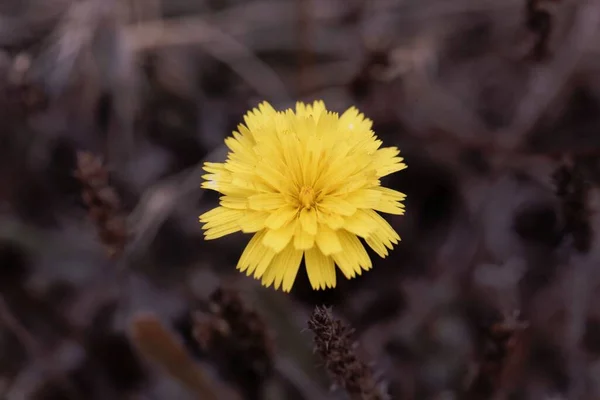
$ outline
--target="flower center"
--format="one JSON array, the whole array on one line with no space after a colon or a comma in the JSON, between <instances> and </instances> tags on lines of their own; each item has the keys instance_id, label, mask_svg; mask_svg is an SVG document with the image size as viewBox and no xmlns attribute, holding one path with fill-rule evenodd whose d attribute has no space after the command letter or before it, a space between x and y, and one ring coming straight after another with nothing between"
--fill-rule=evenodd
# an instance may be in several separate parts
<instances>
[{"instance_id":1,"label":"flower center","mask_svg":"<svg viewBox=\"0 0 600 400\"><path fill-rule=\"evenodd\" d=\"M300 190L298 198L300 205L307 209L309 209L313 207L315 202L315 193L312 187L308 186L303 186Z\"/></svg>"}]
</instances>

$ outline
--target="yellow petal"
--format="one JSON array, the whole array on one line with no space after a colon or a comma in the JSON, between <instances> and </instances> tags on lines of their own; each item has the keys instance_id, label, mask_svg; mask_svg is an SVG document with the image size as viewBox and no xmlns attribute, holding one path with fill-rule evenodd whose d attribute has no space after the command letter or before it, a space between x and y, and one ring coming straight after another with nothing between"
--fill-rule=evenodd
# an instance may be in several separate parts
<instances>
[{"instance_id":1,"label":"yellow petal","mask_svg":"<svg viewBox=\"0 0 600 400\"><path fill-rule=\"evenodd\" d=\"M395 231L384 219L375 212L371 211L375 215L374 219L377 225L377 229L372 232L366 240L367 243L380 257L385 258L388 254L388 249L393 249L393 245L398 243L400 239L399 235Z\"/></svg>"},{"instance_id":2,"label":"yellow petal","mask_svg":"<svg viewBox=\"0 0 600 400\"><path fill-rule=\"evenodd\" d=\"M372 165L376 170L377 176L382 177L398 171L402 170L406 168L406 164L402 163L403 159L402 157L396 157L400 153L398 149L394 147L389 147L377 150L373 156L373 160Z\"/></svg>"},{"instance_id":3,"label":"yellow petal","mask_svg":"<svg viewBox=\"0 0 600 400\"><path fill-rule=\"evenodd\" d=\"M382 196L379 202L376 206L372 207L375 210L391 214L400 215L404 214L405 205L400 202L406 199L406 195L405 194L395 190L388 188L382 187L378 187L373 189L373 190L377 191L382 194Z\"/></svg>"},{"instance_id":4,"label":"yellow petal","mask_svg":"<svg viewBox=\"0 0 600 400\"><path fill-rule=\"evenodd\" d=\"M212 240L240 231L239 225L236 221L222 224L213 228L207 229L204 234L205 236L205 240Z\"/></svg>"},{"instance_id":5,"label":"yellow petal","mask_svg":"<svg viewBox=\"0 0 600 400\"><path fill-rule=\"evenodd\" d=\"M319 227L318 232L316 238L316 243L319 248L323 254L327 256L342 251L342 247L339 239L336 232L328 227L323 225Z\"/></svg>"},{"instance_id":6,"label":"yellow petal","mask_svg":"<svg viewBox=\"0 0 600 400\"><path fill-rule=\"evenodd\" d=\"M294 239L293 243L295 248L301 250L309 249L314 246L315 240L315 236L307 231L299 224L296 225L296 230L294 234Z\"/></svg>"},{"instance_id":7,"label":"yellow petal","mask_svg":"<svg viewBox=\"0 0 600 400\"><path fill-rule=\"evenodd\" d=\"M238 210L234 210L223 207L218 207L206 212L199 217L200 222L206 223L208 224L212 223L213 225L218 223L219 221L226 222L234 221L240 217L244 213Z\"/></svg>"},{"instance_id":8,"label":"yellow petal","mask_svg":"<svg viewBox=\"0 0 600 400\"><path fill-rule=\"evenodd\" d=\"M292 287L299 269L303 254L303 251L295 249L291 243L286 246L287 247L274 257L271 264L262 276L261 283L267 287L275 283L275 288L278 289L281 285L283 292L289 292Z\"/></svg>"},{"instance_id":9,"label":"yellow petal","mask_svg":"<svg viewBox=\"0 0 600 400\"><path fill-rule=\"evenodd\" d=\"M334 287L336 283L335 280L335 271L331 272L333 268L333 260L329 257L325 256L318 248L314 247L305 251L305 261L309 280L313 289L324 289L327 287Z\"/></svg>"},{"instance_id":10,"label":"yellow petal","mask_svg":"<svg viewBox=\"0 0 600 400\"><path fill-rule=\"evenodd\" d=\"M320 211L318 217L321 223L324 224L333 230L336 230L342 228L344 224L344 217L338 214L325 211Z\"/></svg>"},{"instance_id":11,"label":"yellow petal","mask_svg":"<svg viewBox=\"0 0 600 400\"><path fill-rule=\"evenodd\" d=\"M299 220L302 228L308 233L312 235L317 235L317 216L315 207L310 209L302 209L300 213Z\"/></svg>"},{"instance_id":12,"label":"yellow petal","mask_svg":"<svg viewBox=\"0 0 600 400\"><path fill-rule=\"evenodd\" d=\"M335 264L333 258L328 256L323 255L321 267L322 268L321 272L321 276L323 277L325 286L322 286L323 289L328 288L334 288L336 285L336 273Z\"/></svg>"},{"instance_id":13,"label":"yellow petal","mask_svg":"<svg viewBox=\"0 0 600 400\"><path fill-rule=\"evenodd\" d=\"M289 179L283 173L272 167L267 163L263 162L256 167L255 171L256 179L260 179L260 181L272 188L275 192L282 193L286 193L290 191Z\"/></svg>"},{"instance_id":14,"label":"yellow petal","mask_svg":"<svg viewBox=\"0 0 600 400\"><path fill-rule=\"evenodd\" d=\"M229 158L225 164L225 169L233 174L240 173L250 173L253 171L254 167L252 164L248 164L248 163L235 160L235 158L229 157Z\"/></svg>"},{"instance_id":15,"label":"yellow petal","mask_svg":"<svg viewBox=\"0 0 600 400\"><path fill-rule=\"evenodd\" d=\"M270 287L274 282L278 272L280 272L278 268L279 264L273 263L272 262L264 272L261 279L261 284L266 287Z\"/></svg>"},{"instance_id":16,"label":"yellow petal","mask_svg":"<svg viewBox=\"0 0 600 400\"><path fill-rule=\"evenodd\" d=\"M339 214L345 216L349 216L353 214L356 210L355 206L344 199L336 197L330 196L326 196L323 200L319 202L319 208L321 208L327 212Z\"/></svg>"},{"instance_id":17,"label":"yellow petal","mask_svg":"<svg viewBox=\"0 0 600 400\"><path fill-rule=\"evenodd\" d=\"M345 200L353 205L358 208L374 208L379 205L383 195L380 191L378 191L371 189L362 189L351 192L347 195Z\"/></svg>"},{"instance_id":18,"label":"yellow petal","mask_svg":"<svg viewBox=\"0 0 600 400\"><path fill-rule=\"evenodd\" d=\"M357 210L352 216L346 217L343 227L346 230L354 234L363 238L369 236L370 233L377 229L377 224L373 220L372 216L368 211L362 210Z\"/></svg>"},{"instance_id":19,"label":"yellow petal","mask_svg":"<svg viewBox=\"0 0 600 400\"><path fill-rule=\"evenodd\" d=\"M223 194L240 197L246 197L250 195L254 194L255 190L251 187L242 187L233 182L206 181L202 183L201 188L217 191Z\"/></svg>"},{"instance_id":20,"label":"yellow petal","mask_svg":"<svg viewBox=\"0 0 600 400\"><path fill-rule=\"evenodd\" d=\"M377 187L372 189L373 190L377 191L382 193L383 197L392 200L402 201L406 199L406 194L403 193L386 187Z\"/></svg>"},{"instance_id":21,"label":"yellow petal","mask_svg":"<svg viewBox=\"0 0 600 400\"><path fill-rule=\"evenodd\" d=\"M265 234L265 231L262 231L255 234L249 242L245 248L238 262L237 267L242 272L247 270L250 265L257 265L259 260L261 256L267 249L261 243L263 238Z\"/></svg>"},{"instance_id":22,"label":"yellow petal","mask_svg":"<svg viewBox=\"0 0 600 400\"><path fill-rule=\"evenodd\" d=\"M247 203L251 209L256 210L275 210L288 205L284 197L281 193L265 193L251 196L248 198Z\"/></svg>"},{"instance_id":23,"label":"yellow petal","mask_svg":"<svg viewBox=\"0 0 600 400\"><path fill-rule=\"evenodd\" d=\"M366 240L367 242L380 256L385 257L388 253L387 249L393 249L394 244L398 243L400 239L397 239L388 235L382 230L375 230Z\"/></svg>"},{"instance_id":24,"label":"yellow petal","mask_svg":"<svg viewBox=\"0 0 600 400\"><path fill-rule=\"evenodd\" d=\"M277 254L273 251L263 246L262 248L254 258L252 258L247 270L245 271L247 276L249 276L253 274L255 278L260 277L264 272L272 263L272 261ZM260 250L260 244L259 247Z\"/></svg>"},{"instance_id":25,"label":"yellow petal","mask_svg":"<svg viewBox=\"0 0 600 400\"><path fill-rule=\"evenodd\" d=\"M400 240L400 237L390 224L382 217L374 211L370 210L365 210L371 217L377 227L376 231L380 231L382 235L388 238L391 242L396 243Z\"/></svg>"},{"instance_id":26,"label":"yellow petal","mask_svg":"<svg viewBox=\"0 0 600 400\"><path fill-rule=\"evenodd\" d=\"M373 251L374 251L382 258L384 258L389 254L387 249L385 245L374 235L371 236L366 238L365 241Z\"/></svg>"},{"instance_id":27,"label":"yellow petal","mask_svg":"<svg viewBox=\"0 0 600 400\"><path fill-rule=\"evenodd\" d=\"M292 249L290 245L290 253L289 258L286 262L287 267L285 274L283 278L282 287L283 292L289 292L292 287L298 272L303 255L303 251Z\"/></svg>"},{"instance_id":28,"label":"yellow petal","mask_svg":"<svg viewBox=\"0 0 600 400\"><path fill-rule=\"evenodd\" d=\"M342 230L337 233L342 246L342 252L347 254L350 259L356 260L356 262L361 268L365 269L369 269L373 266L369 256L360 240L353 234ZM356 272L360 272L360 268L359 270Z\"/></svg>"},{"instance_id":29,"label":"yellow petal","mask_svg":"<svg viewBox=\"0 0 600 400\"><path fill-rule=\"evenodd\" d=\"M234 209L238 209L242 210L248 208L248 200L245 198L238 197L232 196L222 196L220 199L220 205L227 208Z\"/></svg>"},{"instance_id":30,"label":"yellow petal","mask_svg":"<svg viewBox=\"0 0 600 400\"><path fill-rule=\"evenodd\" d=\"M208 172L211 173L219 173L225 171L224 164L224 163L205 162L203 165L203 169Z\"/></svg>"},{"instance_id":31,"label":"yellow petal","mask_svg":"<svg viewBox=\"0 0 600 400\"><path fill-rule=\"evenodd\" d=\"M271 229L278 229L289 222L296 217L298 211L297 207L294 207L290 205L287 205L272 212L269 216L265 222L265 226Z\"/></svg>"},{"instance_id":32,"label":"yellow petal","mask_svg":"<svg viewBox=\"0 0 600 400\"><path fill-rule=\"evenodd\" d=\"M360 266L356 260L350 258L346 252L342 251L338 253L336 253L331 256L346 278L350 279L354 278L357 274L360 275L362 271Z\"/></svg>"},{"instance_id":33,"label":"yellow petal","mask_svg":"<svg viewBox=\"0 0 600 400\"><path fill-rule=\"evenodd\" d=\"M201 228L206 230L204 234L206 240L211 240L236 232L240 230L237 220L243 216L245 212L238 210L234 210L222 207L216 207L216 208L199 216L200 221L205 223Z\"/></svg>"},{"instance_id":34,"label":"yellow petal","mask_svg":"<svg viewBox=\"0 0 600 400\"><path fill-rule=\"evenodd\" d=\"M253 273L253 278L257 279L263 276L265 272L269 268L275 264L275 258L279 255L272 250L261 244L258 246L262 246L262 251L263 255L259 262L258 261L255 265L251 265L246 272L248 276Z\"/></svg>"},{"instance_id":35,"label":"yellow petal","mask_svg":"<svg viewBox=\"0 0 600 400\"><path fill-rule=\"evenodd\" d=\"M245 212L243 216L239 218L238 223L239 226L244 233L252 233L256 232L265 228L265 222L269 215L267 212L255 212L249 211Z\"/></svg>"},{"instance_id":36,"label":"yellow petal","mask_svg":"<svg viewBox=\"0 0 600 400\"><path fill-rule=\"evenodd\" d=\"M273 261L272 272L270 273L274 274L274 288L279 290L280 286L284 292L289 292L291 289L294 282L301 263L303 252L294 248L291 243L280 253L279 253ZM269 282L270 276L269 279L265 279L265 282Z\"/></svg>"},{"instance_id":37,"label":"yellow petal","mask_svg":"<svg viewBox=\"0 0 600 400\"><path fill-rule=\"evenodd\" d=\"M276 230L268 229L263 239L263 244L273 250L277 253L281 252L287 245L290 241L296 229L296 220L295 220L287 224Z\"/></svg>"},{"instance_id":38,"label":"yellow petal","mask_svg":"<svg viewBox=\"0 0 600 400\"><path fill-rule=\"evenodd\" d=\"M403 215L405 212L405 206L401 203L396 201L382 200L377 205L372 207L373 209L377 211L395 215Z\"/></svg>"}]
</instances>

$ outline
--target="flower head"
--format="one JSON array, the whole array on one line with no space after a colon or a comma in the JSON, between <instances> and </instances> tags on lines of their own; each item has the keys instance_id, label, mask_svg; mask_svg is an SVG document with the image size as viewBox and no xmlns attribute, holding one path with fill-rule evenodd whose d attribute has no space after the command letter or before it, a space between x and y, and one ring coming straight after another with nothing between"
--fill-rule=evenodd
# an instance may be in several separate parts
<instances>
[{"instance_id":1,"label":"flower head","mask_svg":"<svg viewBox=\"0 0 600 400\"><path fill-rule=\"evenodd\" d=\"M220 206L200 216L207 241L240 231L254 234L240 258L237 269L260 280L263 285L290 292L303 258L311 285L315 290L336 286L336 265L348 280L373 267L370 258L359 238L382 258L401 239L394 230L376 211L399 215L404 213L404 193L380 186L380 178L406 168L396 147L383 148L372 130L372 122L352 107L340 115L327 111L323 102L318 101L310 105L297 103L295 112L290 109L279 112L266 102L249 112L232 136L224 140L230 151L225 163L206 163L203 187L221 193Z\"/></svg>"}]
</instances>

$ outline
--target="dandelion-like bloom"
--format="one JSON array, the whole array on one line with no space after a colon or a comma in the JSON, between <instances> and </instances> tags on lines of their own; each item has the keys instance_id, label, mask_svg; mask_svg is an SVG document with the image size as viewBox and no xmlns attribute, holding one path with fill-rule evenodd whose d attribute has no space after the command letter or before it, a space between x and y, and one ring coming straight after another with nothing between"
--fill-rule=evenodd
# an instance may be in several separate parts
<instances>
[{"instance_id":1,"label":"dandelion-like bloom","mask_svg":"<svg viewBox=\"0 0 600 400\"><path fill-rule=\"evenodd\" d=\"M224 140L230 151L225 163L205 163L204 168L208 173L201 187L221 192L220 206L200 216L207 241L240 231L254 234L240 258L237 269L260 280L263 285L290 292L303 258L311 285L315 290L336 286L336 265L348 280L373 267L370 258L359 237L382 258L401 239L391 226L376 211L399 215L404 213L404 193L380 186L380 178L406 168L396 147L383 148L372 130L372 122L352 107L340 115L327 111L322 100L309 105L297 103L295 112L289 109L280 113L265 101L249 112L232 136Z\"/></svg>"}]
</instances>

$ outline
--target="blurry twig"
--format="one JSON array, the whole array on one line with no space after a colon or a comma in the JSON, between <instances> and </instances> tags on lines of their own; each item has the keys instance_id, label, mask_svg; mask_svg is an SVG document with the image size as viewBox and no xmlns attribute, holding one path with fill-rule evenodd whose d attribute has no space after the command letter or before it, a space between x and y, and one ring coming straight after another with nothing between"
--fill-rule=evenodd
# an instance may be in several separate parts
<instances>
[{"instance_id":1,"label":"blurry twig","mask_svg":"<svg viewBox=\"0 0 600 400\"><path fill-rule=\"evenodd\" d=\"M27 2L27 7L18 7L23 10L16 15L6 15L0 14L0 47L5 48L17 48L24 46L33 42L47 34L60 19L65 11L73 2L73 0L46 0L48 1Z\"/></svg>"},{"instance_id":2,"label":"blurry twig","mask_svg":"<svg viewBox=\"0 0 600 400\"><path fill-rule=\"evenodd\" d=\"M33 72L35 79L43 84L49 96L55 99L61 96L76 83L82 83L84 88L93 87L108 99L109 120L105 128L108 139L106 157L112 169L119 171L129 160L134 147L133 126L135 103L134 99L135 77L131 53L124 38L124 28L119 3L115 0L90 0L83 2L75 2L70 5L52 32L45 41L45 45L34 65Z\"/></svg>"},{"instance_id":3,"label":"blurry twig","mask_svg":"<svg viewBox=\"0 0 600 400\"><path fill-rule=\"evenodd\" d=\"M132 49L136 52L140 52L158 47L192 44L199 45L212 56L226 64L260 94L267 99L276 102L290 102L291 99L284 84L271 68L261 61L247 48L230 36L211 25L202 18L194 17L187 17L172 21L155 21L128 28L126 37Z\"/></svg>"},{"instance_id":4,"label":"blurry twig","mask_svg":"<svg viewBox=\"0 0 600 400\"><path fill-rule=\"evenodd\" d=\"M84 56L88 55L92 49L98 43L94 43L100 30L108 28L114 31L119 27L116 23L118 15L114 0L93 0L84 2L73 2L62 17L59 23L48 38L40 58L38 75L40 79L44 82L55 96L60 94L75 76L78 64ZM114 46L118 44L118 40L112 43L112 45L101 49L111 54L104 61L115 63L116 59L114 55ZM99 67L99 73L113 72L114 68L106 64Z\"/></svg>"},{"instance_id":5,"label":"blurry twig","mask_svg":"<svg viewBox=\"0 0 600 400\"><path fill-rule=\"evenodd\" d=\"M202 399L207 400L217 400L226 398L233 400L240 399L234 391L217 388L213 383L209 381L205 374L174 336L162 323L157 317L151 314L136 316L131 325L131 330L133 341L143 354L159 364L172 376L177 379Z\"/></svg>"},{"instance_id":6,"label":"blurry twig","mask_svg":"<svg viewBox=\"0 0 600 400\"><path fill-rule=\"evenodd\" d=\"M600 17L600 0L584 0L578 6L578 10L570 33L567 39L548 64L539 68L529 84L529 89L521 101L512 124L499 133L499 144L506 149L514 149L519 145L523 138L537 122L547 108L560 94L588 48L591 41L596 39Z\"/></svg>"},{"instance_id":7,"label":"blurry twig","mask_svg":"<svg viewBox=\"0 0 600 400\"><path fill-rule=\"evenodd\" d=\"M485 126L479 117L473 113L470 109L424 73L420 71L414 71L407 76L407 97L420 99L418 103L412 107L417 107L410 110L418 118L431 118L431 110L435 110L435 120L428 120L434 129L438 129L450 134L458 141L474 147L482 148L493 148L493 135ZM435 130L431 129L428 134L434 134Z\"/></svg>"},{"instance_id":8,"label":"blurry twig","mask_svg":"<svg viewBox=\"0 0 600 400\"><path fill-rule=\"evenodd\" d=\"M200 187L201 176L204 174L203 165L205 161L220 161L225 158L228 150L223 144L209 154L197 165L159 182L144 192L136 207L129 216L128 225L132 227L132 238L126 250L126 256L142 251L151 243L162 224L184 197L195 194L197 199L201 198L204 192Z\"/></svg>"},{"instance_id":9,"label":"blurry twig","mask_svg":"<svg viewBox=\"0 0 600 400\"><path fill-rule=\"evenodd\" d=\"M40 347L37 341L25 326L22 325L18 319L14 316L4 298L0 294L0 322L14 334L25 348L30 355L35 356L39 351Z\"/></svg>"},{"instance_id":10,"label":"blurry twig","mask_svg":"<svg viewBox=\"0 0 600 400\"><path fill-rule=\"evenodd\" d=\"M12 312L3 296L0 294L0 325L4 325L17 339L24 347L31 358L40 363L42 369L47 376L55 380L65 392L69 399L76 399L80 398L78 391L69 380L53 367L43 353L43 349L37 340Z\"/></svg>"}]
</instances>

